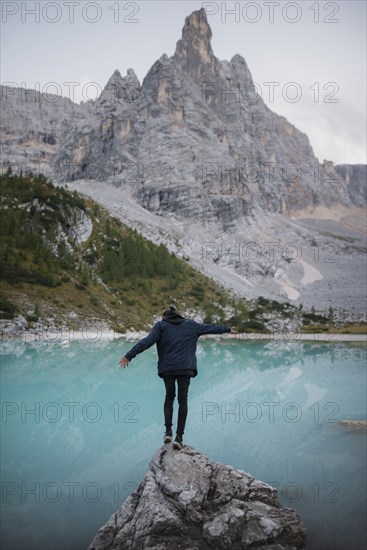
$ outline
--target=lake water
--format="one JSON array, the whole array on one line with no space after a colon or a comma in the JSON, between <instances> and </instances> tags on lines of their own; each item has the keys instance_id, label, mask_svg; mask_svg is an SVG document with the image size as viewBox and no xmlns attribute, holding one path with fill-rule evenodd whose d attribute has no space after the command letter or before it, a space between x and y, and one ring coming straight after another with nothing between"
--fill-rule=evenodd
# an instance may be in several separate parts
<instances>
[{"instance_id":1,"label":"lake water","mask_svg":"<svg viewBox=\"0 0 367 550\"><path fill-rule=\"evenodd\" d=\"M118 368L118 360L133 345L120 339L115 341L35 342L8 341L2 343L1 380L2 417L1 429L2 513L1 547L5 550L85 550L100 527L140 482L154 453L163 444L164 422L163 411L164 383L157 375L155 346L138 356L124 369ZM299 511L308 531L308 550L356 550L366 547L366 432L339 425L338 420L366 419L366 347L362 344L332 343L303 343L295 341L253 342L226 339L216 340L199 340L198 353L199 375L190 382L189 409L184 441L214 460L233 465L278 488L280 502ZM175 403L174 422L178 416Z\"/></svg>"}]
</instances>

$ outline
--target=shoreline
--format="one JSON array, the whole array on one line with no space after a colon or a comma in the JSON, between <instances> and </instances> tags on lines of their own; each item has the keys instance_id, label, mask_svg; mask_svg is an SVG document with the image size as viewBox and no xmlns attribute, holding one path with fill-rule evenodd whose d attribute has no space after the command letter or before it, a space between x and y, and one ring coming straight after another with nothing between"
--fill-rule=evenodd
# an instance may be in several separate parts
<instances>
[{"instance_id":1,"label":"shoreline","mask_svg":"<svg viewBox=\"0 0 367 550\"><path fill-rule=\"evenodd\" d=\"M111 341L118 340L130 342L136 342L150 334L146 331L119 333L112 330L100 329L97 327L88 327L88 329L72 330L74 329L27 331L16 331L8 332L2 331L0 335L0 342L14 341L31 342L37 341L51 344L58 343L64 345L77 341L85 341L91 343L96 343L102 341ZM249 342L259 341L278 342L283 341L287 342L296 341L320 343L335 342L358 342L367 343L367 334L329 333L275 332L273 333L228 333L216 335L204 335L200 337L201 342L208 339L218 340L222 341L226 340L251 341Z\"/></svg>"}]
</instances>

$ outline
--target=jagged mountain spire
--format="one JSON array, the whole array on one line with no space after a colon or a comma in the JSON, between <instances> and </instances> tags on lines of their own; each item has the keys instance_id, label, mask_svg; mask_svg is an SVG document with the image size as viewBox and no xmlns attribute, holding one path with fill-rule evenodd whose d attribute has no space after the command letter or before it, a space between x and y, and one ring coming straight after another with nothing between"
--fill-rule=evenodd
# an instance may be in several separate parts
<instances>
[{"instance_id":1,"label":"jagged mountain spire","mask_svg":"<svg viewBox=\"0 0 367 550\"><path fill-rule=\"evenodd\" d=\"M129 103L138 97L140 89L140 83L133 69L129 68L125 77L122 77L120 72L116 69L108 81L99 98L100 103L121 101L125 103Z\"/></svg>"},{"instance_id":2,"label":"jagged mountain spire","mask_svg":"<svg viewBox=\"0 0 367 550\"><path fill-rule=\"evenodd\" d=\"M185 19L185 24L182 31L182 38L177 42L175 54L176 61L179 61L183 68L191 72L200 72L200 67L204 67L204 70L213 69L216 61L212 50L211 43L212 32L207 20L205 9L195 11Z\"/></svg>"}]
</instances>

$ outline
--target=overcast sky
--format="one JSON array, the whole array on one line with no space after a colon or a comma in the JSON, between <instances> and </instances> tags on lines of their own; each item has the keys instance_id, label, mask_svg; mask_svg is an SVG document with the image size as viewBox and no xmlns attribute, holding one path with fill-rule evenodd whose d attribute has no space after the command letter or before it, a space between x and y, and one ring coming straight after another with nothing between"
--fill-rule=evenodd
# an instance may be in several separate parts
<instances>
[{"instance_id":1,"label":"overcast sky","mask_svg":"<svg viewBox=\"0 0 367 550\"><path fill-rule=\"evenodd\" d=\"M124 75L128 68L133 68L141 82L155 61L164 53L171 56L180 37L185 17L195 10L205 6L213 33L212 46L217 58L230 60L237 52L244 57L260 92L268 106L307 134L319 161L326 159L339 163L366 163L366 1L270 1L236 2L160 1L82 0L2 1L1 66L1 82L61 94L77 101L94 98L104 86L116 68Z\"/></svg>"}]
</instances>

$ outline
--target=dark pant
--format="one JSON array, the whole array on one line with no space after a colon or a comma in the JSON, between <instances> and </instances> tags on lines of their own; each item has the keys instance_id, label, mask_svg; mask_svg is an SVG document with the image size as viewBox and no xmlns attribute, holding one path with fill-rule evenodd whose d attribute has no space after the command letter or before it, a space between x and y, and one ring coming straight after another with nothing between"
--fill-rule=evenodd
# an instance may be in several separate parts
<instances>
[{"instance_id":1,"label":"dark pant","mask_svg":"<svg viewBox=\"0 0 367 550\"><path fill-rule=\"evenodd\" d=\"M177 378L178 392L178 400L179 406L178 411L177 434L182 436L184 432L188 409L187 401L190 382L191 377L184 375L166 375L163 379L165 384L166 392L164 407L165 424L166 430L170 430L172 428L173 408L173 404L175 396L175 381Z\"/></svg>"}]
</instances>

